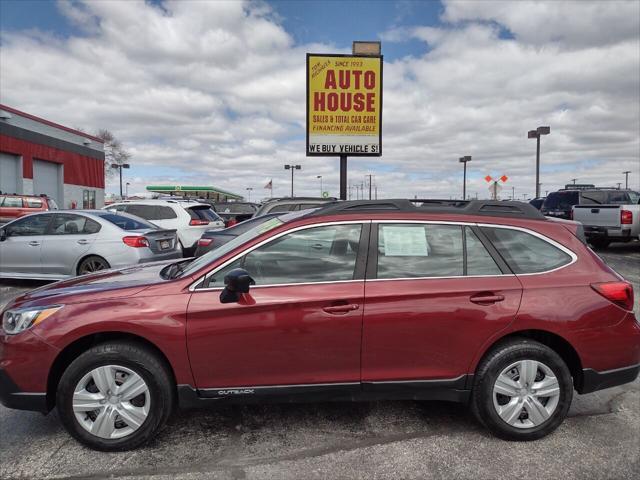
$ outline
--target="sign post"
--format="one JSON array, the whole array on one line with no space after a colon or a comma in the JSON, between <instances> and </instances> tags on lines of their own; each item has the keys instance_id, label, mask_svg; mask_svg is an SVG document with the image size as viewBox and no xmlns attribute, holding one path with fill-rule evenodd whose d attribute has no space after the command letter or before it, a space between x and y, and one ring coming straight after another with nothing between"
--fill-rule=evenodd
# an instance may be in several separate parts
<instances>
[{"instance_id":1,"label":"sign post","mask_svg":"<svg viewBox=\"0 0 640 480\"><path fill-rule=\"evenodd\" d=\"M380 156L382 152L381 131L382 133L382 57L379 53L379 42L373 42L378 44L377 54L342 55L320 54L307 54L307 108L306 156L340 156L340 200L347 200L347 156ZM354 42L354 51L357 43L367 45L367 42Z\"/></svg>"}]
</instances>

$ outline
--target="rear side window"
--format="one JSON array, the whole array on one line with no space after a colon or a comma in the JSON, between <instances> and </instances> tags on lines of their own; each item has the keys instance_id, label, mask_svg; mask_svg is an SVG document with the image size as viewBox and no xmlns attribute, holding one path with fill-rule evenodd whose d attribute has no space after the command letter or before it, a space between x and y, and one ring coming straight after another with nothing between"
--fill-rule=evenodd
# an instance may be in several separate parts
<instances>
[{"instance_id":1,"label":"rear side window","mask_svg":"<svg viewBox=\"0 0 640 480\"><path fill-rule=\"evenodd\" d=\"M490 227L482 227L482 230L487 236L514 273L518 274L539 273L555 269L568 264L572 261L571 256L543 239L525 232L518 230Z\"/></svg>"},{"instance_id":2,"label":"rear side window","mask_svg":"<svg viewBox=\"0 0 640 480\"><path fill-rule=\"evenodd\" d=\"M630 198L627 192L621 191L608 191L607 194L606 203L613 204L626 204L630 203Z\"/></svg>"},{"instance_id":3,"label":"rear side window","mask_svg":"<svg viewBox=\"0 0 640 480\"><path fill-rule=\"evenodd\" d=\"M462 276L464 267L462 227L458 226L425 224L380 224L378 231L378 254L377 279Z\"/></svg>"},{"instance_id":4,"label":"rear side window","mask_svg":"<svg viewBox=\"0 0 640 480\"><path fill-rule=\"evenodd\" d=\"M157 207L152 205L138 205L128 204L126 210L126 212L132 215L134 215L147 220L152 220L157 216L156 211Z\"/></svg>"},{"instance_id":5,"label":"rear side window","mask_svg":"<svg viewBox=\"0 0 640 480\"><path fill-rule=\"evenodd\" d=\"M41 199L35 198L26 198L25 200L28 208L42 208L43 203Z\"/></svg>"},{"instance_id":6,"label":"rear side window","mask_svg":"<svg viewBox=\"0 0 640 480\"><path fill-rule=\"evenodd\" d=\"M73 214L57 214L54 217L50 230L50 235L75 235L82 234L84 235L97 233L101 228L100 224L86 217Z\"/></svg>"},{"instance_id":7,"label":"rear side window","mask_svg":"<svg viewBox=\"0 0 640 480\"><path fill-rule=\"evenodd\" d=\"M490 254L475 234L471 228L465 226L465 234L467 261L467 275L501 275L502 273L500 269Z\"/></svg>"},{"instance_id":8,"label":"rear side window","mask_svg":"<svg viewBox=\"0 0 640 480\"><path fill-rule=\"evenodd\" d=\"M267 211L270 213L274 213L287 212L291 210L294 205L290 204L280 204L274 206L270 209Z\"/></svg>"},{"instance_id":9,"label":"rear side window","mask_svg":"<svg viewBox=\"0 0 640 480\"><path fill-rule=\"evenodd\" d=\"M186 208L187 213L189 214L192 219L196 220L217 221L222 219L209 207L207 206L196 206L192 207Z\"/></svg>"}]
</instances>

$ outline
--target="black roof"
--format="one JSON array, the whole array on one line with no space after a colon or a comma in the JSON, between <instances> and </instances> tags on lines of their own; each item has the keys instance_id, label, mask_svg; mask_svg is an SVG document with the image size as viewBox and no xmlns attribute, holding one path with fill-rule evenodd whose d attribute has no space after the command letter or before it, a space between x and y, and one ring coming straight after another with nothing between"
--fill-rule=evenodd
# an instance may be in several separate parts
<instances>
[{"instance_id":1,"label":"black roof","mask_svg":"<svg viewBox=\"0 0 640 480\"><path fill-rule=\"evenodd\" d=\"M386 199L384 200L362 200L333 202L310 212L308 216L339 214L361 213L364 211L374 213L386 213L390 212L407 213L420 213L455 214L498 217L520 218L542 220L547 219L536 208L527 203L515 201L471 200L466 201L458 200L423 199Z\"/></svg>"}]
</instances>

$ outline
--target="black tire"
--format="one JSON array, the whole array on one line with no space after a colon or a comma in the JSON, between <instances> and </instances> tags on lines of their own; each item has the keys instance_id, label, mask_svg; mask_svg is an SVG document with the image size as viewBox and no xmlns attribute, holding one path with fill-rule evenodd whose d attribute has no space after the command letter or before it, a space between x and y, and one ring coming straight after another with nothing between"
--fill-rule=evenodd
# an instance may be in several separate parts
<instances>
[{"instance_id":1,"label":"black tire","mask_svg":"<svg viewBox=\"0 0 640 480\"><path fill-rule=\"evenodd\" d=\"M77 268L77 274L80 275L90 274L101 270L105 270L110 268L109 263L103 258L99 256L95 255L91 255L82 260L79 264Z\"/></svg>"},{"instance_id":2,"label":"black tire","mask_svg":"<svg viewBox=\"0 0 640 480\"><path fill-rule=\"evenodd\" d=\"M593 247L594 249L599 250L607 248L610 245L611 241L607 239L597 238L596 239L592 239L588 241Z\"/></svg>"},{"instance_id":3,"label":"black tire","mask_svg":"<svg viewBox=\"0 0 640 480\"><path fill-rule=\"evenodd\" d=\"M63 373L56 391L56 405L62 423L68 432L77 440L92 449L103 451L124 451L134 449L151 439L166 422L172 412L175 401L175 390L172 378L163 363L153 351L137 343L124 341L114 341L100 344L83 353L74 360ZM104 365L116 365L128 368L141 377L149 388L150 406L147 417L137 430L122 438L106 439L92 434L81 425L73 412L73 395L76 387L83 377L96 368Z\"/></svg>"},{"instance_id":4,"label":"black tire","mask_svg":"<svg viewBox=\"0 0 640 480\"><path fill-rule=\"evenodd\" d=\"M573 384L571 374L566 364L556 352L541 343L529 339L523 338L503 343L487 354L480 364L476 372L472 394L471 404L472 410L477 420L498 437L507 440L526 441L539 439L553 432L564 420L571 404L573 393ZM557 380L560 390L557 406L548 419L539 425L528 428L519 428L511 425L501 418L494 405L494 394L493 389L497 378L503 370L521 360L534 360L542 363L550 369ZM520 415L528 416L526 412Z\"/></svg>"}]
</instances>

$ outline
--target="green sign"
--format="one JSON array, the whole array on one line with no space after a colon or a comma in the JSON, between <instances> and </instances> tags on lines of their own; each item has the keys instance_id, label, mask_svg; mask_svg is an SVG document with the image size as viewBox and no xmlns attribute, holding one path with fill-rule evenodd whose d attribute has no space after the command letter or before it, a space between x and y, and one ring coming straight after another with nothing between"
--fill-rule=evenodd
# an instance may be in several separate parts
<instances>
[{"instance_id":1,"label":"green sign","mask_svg":"<svg viewBox=\"0 0 640 480\"><path fill-rule=\"evenodd\" d=\"M322 193L322 197L325 198L329 198L329 192L327 191L323 191Z\"/></svg>"}]
</instances>

